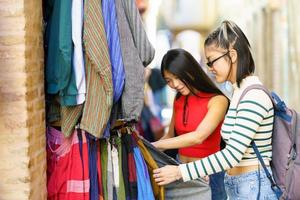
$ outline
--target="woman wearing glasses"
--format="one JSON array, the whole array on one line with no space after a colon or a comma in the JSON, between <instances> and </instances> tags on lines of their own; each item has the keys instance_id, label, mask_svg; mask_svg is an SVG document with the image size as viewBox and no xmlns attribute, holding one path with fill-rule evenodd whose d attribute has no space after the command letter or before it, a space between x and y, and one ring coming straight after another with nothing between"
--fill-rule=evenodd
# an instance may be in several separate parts
<instances>
[{"instance_id":1,"label":"woman wearing glasses","mask_svg":"<svg viewBox=\"0 0 300 200\"><path fill-rule=\"evenodd\" d=\"M220 144L221 140L220 129L222 123L229 104L228 100L214 84L203 70L199 64L190 53L182 49L172 49L167 52L162 61L161 68L161 72L169 87L176 90L177 94L174 101L174 108L168 133L160 140L151 144L162 150L173 149L178 149L178 160L183 163L187 163L193 161L206 157L220 150ZM210 176L209 181L212 191L212 200L222 200L227 198L224 185L224 171Z\"/></svg>"},{"instance_id":2,"label":"woman wearing glasses","mask_svg":"<svg viewBox=\"0 0 300 200\"><path fill-rule=\"evenodd\" d=\"M166 166L154 171L154 177L156 182L161 185L167 184L181 178L185 181L205 176L223 171L227 171L224 177L226 193L230 199L277 199L275 194L271 188L271 184L259 163L256 155L250 144L252 140L254 140L266 165L269 165L272 155L272 146L271 146L274 112L272 102L264 91L257 89L249 90L239 103L242 92L249 86L256 84L261 84L257 76L253 75L255 67L250 49L250 45L246 37L239 27L232 22L224 21L221 26L209 35L205 42L205 55L208 61L209 70L215 75L217 82L221 83L229 80L233 85L234 90L228 111L221 129L222 136L226 143L226 148L200 160L177 166Z\"/></svg>"}]
</instances>

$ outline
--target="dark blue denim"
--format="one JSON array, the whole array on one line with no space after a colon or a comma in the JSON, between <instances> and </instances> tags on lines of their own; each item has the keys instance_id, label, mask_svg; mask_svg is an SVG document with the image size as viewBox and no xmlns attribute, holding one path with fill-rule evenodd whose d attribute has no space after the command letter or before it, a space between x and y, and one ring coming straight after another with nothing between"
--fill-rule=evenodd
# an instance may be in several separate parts
<instances>
[{"instance_id":1,"label":"dark blue denim","mask_svg":"<svg viewBox=\"0 0 300 200\"><path fill-rule=\"evenodd\" d=\"M224 180L225 172L218 172L220 173L213 174L209 176L209 184L211 188L212 196L212 200L226 200L227 198L226 190L225 189Z\"/></svg>"}]
</instances>

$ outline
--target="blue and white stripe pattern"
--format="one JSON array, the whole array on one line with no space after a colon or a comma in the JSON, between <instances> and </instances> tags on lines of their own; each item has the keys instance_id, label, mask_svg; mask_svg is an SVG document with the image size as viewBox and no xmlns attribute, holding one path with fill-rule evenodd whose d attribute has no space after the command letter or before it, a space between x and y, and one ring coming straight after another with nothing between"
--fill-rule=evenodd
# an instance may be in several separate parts
<instances>
[{"instance_id":1,"label":"blue and white stripe pattern","mask_svg":"<svg viewBox=\"0 0 300 200\"><path fill-rule=\"evenodd\" d=\"M102 1L102 8L104 24L109 51L111 64L112 66L112 76L114 93L114 97L113 100L115 104L119 99L122 94L123 88L124 88L125 76L124 66L123 63L121 49L119 34L119 31L117 21L117 17L115 4L115 0L106 0Z\"/></svg>"}]
</instances>

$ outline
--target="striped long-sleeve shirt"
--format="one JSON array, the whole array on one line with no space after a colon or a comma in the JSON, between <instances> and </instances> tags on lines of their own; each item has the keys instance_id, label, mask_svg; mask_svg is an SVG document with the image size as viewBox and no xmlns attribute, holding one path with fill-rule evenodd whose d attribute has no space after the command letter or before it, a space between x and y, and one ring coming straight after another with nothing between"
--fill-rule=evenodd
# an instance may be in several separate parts
<instances>
[{"instance_id":1,"label":"striped long-sleeve shirt","mask_svg":"<svg viewBox=\"0 0 300 200\"><path fill-rule=\"evenodd\" d=\"M250 143L254 140L266 164L271 160L272 152L271 140L273 127L274 113L272 102L264 91L257 89L250 90L242 99L238 106L237 104L244 89L253 84L261 84L257 76L247 76L241 83L239 88L234 84L234 91L228 112L223 123L221 131L222 136L226 143L226 147L222 150L198 161L180 165L180 170L184 181L187 181L229 169L236 166L242 166L257 165L259 162L255 153Z\"/></svg>"}]
</instances>

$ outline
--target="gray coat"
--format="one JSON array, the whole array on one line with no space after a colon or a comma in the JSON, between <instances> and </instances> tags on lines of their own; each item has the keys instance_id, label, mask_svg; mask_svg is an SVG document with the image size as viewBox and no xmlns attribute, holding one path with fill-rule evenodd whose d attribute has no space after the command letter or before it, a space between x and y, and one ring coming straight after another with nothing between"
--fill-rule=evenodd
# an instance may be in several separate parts
<instances>
[{"instance_id":1,"label":"gray coat","mask_svg":"<svg viewBox=\"0 0 300 200\"><path fill-rule=\"evenodd\" d=\"M154 56L154 50L149 41L143 26L142 21L137 8L134 0L116 0L116 7L117 15L121 46L122 55L125 71L125 83L121 101L121 117L120 115L116 118L122 118L129 121L132 120L138 120L143 106L144 96L144 66L147 66L152 60Z\"/></svg>"}]
</instances>

